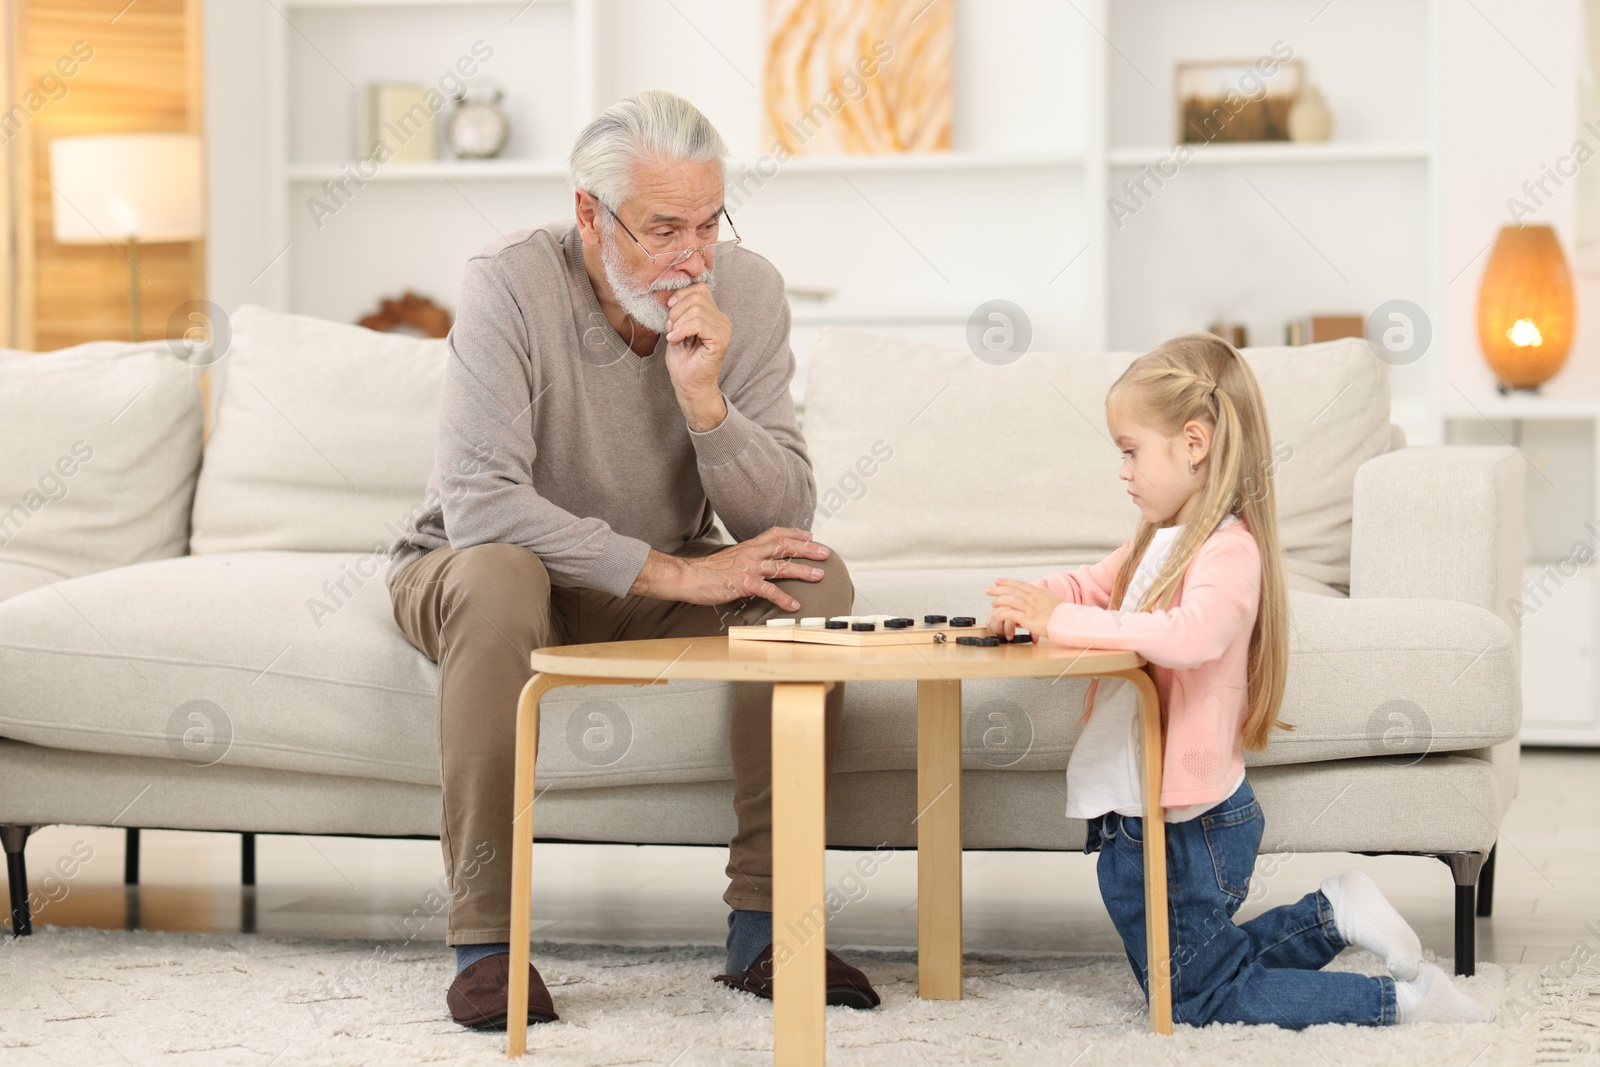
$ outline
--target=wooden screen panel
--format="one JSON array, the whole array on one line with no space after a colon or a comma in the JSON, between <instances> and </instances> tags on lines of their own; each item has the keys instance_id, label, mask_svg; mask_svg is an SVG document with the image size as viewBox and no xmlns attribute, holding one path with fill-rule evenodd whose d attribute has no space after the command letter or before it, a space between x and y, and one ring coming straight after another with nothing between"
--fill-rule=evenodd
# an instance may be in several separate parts
<instances>
[{"instance_id":1,"label":"wooden screen panel","mask_svg":"<svg viewBox=\"0 0 1600 1067\"><path fill-rule=\"evenodd\" d=\"M15 231L15 211L12 198L15 134L0 117L0 349L17 347L16 322L16 253L13 238ZM14 82L12 44L16 38L10 5L4 0L0 0L0 95L9 96Z\"/></svg>"},{"instance_id":2,"label":"wooden screen panel","mask_svg":"<svg viewBox=\"0 0 1600 1067\"><path fill-rule=\"evenodd\" d=\"M54 137L109 132L202 132L200 0L140 0L126 7L103 0L15 0L16 33L13 72L14 97L20 99L82 41L94 52L65 83L67 91L35 112L15 140L18 259L18 347L48 350L97 339L125 339L130 335L129 266L124 245L68 246L54 242L52 191L49 181L49 143ZM140 261L141 326L145 339L166 336L168 318L179 304L204 296L204 247L199 241L142 246Z\"/></svg>"}]
</instances>

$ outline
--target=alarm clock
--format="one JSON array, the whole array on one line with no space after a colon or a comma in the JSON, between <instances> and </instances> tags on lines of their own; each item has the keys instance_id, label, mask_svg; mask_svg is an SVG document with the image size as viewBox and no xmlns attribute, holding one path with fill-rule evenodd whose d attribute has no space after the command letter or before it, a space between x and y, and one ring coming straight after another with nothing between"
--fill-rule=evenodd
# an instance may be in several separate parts
<instances>
[{"instance_id":1,"label":"alarm clock","mask_svg":"<svg viewBox=\"0 0 1600 1067\"><path fill-rule=\"evenodd\" d=\"M509 122L500 105L504 93L496 86L472 86L457 94L455 108L445 126L445 141L455 157L467 159L483 159L495 157L505 146L510 130Z\"/></svg>"}]
</instances>

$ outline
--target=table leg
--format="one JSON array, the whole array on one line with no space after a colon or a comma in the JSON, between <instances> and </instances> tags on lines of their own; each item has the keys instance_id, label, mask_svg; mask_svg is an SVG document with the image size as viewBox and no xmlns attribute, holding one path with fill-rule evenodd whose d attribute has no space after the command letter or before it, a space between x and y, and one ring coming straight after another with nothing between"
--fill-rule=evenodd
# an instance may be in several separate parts
<instances>
[{"instance_id":1,"label":"table leg","mask_svg":"<svg viewBox=\"0 0 1600 1067\"><path fill-rule=\"evenodd\" d=\"M1141 729L1141 761L1144 774L1143 805L1146 937L1149 1000L1151 1027L1154 1032L1171 1035L1172 1029L1171 970L1169 931L1168 878L1166 861L1164 812L1160 802L1163 765L1163 726L1158 695L1152 679L1145 670L1139 669L1120 675L1132 683L1137 694Z\"/></svg>"},{"instance_id":2,"label":"table leg","mask_svg":"<svg viewBox=\"0 0 1600 1067\"><path fill-rule=\"evenodd\" d=\"M531 921L530 908L536 761L538 742L540 704L544 694L555 687L581 685L665 685L666 679L641 680L554 675L535 672L520 692L516 719L510 936L510 963L507 1026L509 1058L517 1058L526 1052L528 980L531 947L529 941Z\"/></svg>"},{"instance_id":3,"label":"table leg","mask_svg":"<svg viewBox=\"0 0 1600 1067\"><path fill-rule=\"evenodd\" d=\"M962 953L961 684L959 680L927 680L918 682L917 761L917 891L919 996L925 999L958 1000L962 998Z\"/></svg>"},{"instance_id":4,"label":"table leg","mask_svg":"<svg viewBox=\"0 0 1600 1067\"><path fill-rule=\"evenodd\" d=\"M826 915L824 877L825 827L825 685L818 683L778 683L773 686L772 725L773 909L774 941L774 1062L778 1065L821 1065L825 1059L825 983Z\"/></svg>"},{"instance_id":5,"label":"table leg","mask_svg":"<svg viewBox=\"0 0 1600 1067\"><path fill-rule=\"evenodd\" d=\"M530 910L535 764L537 755L540 701L544 693L556 683L547 675L535 674L525 685L519 697L515 743L515 766L510 933L510 963L507 1024L509 1057L522 1056L526 1050L528 983L531 919Z\"/></svg>"}]
</instances>

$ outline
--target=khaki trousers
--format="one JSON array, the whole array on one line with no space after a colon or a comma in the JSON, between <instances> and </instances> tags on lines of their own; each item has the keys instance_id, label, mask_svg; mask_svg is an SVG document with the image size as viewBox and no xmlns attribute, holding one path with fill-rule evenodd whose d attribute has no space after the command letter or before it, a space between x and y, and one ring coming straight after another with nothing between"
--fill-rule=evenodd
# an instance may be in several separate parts
<instances>
[{"instance_id":1,"label":"khaki trousers","mask_svg":"<svg viewBox=\"0 0 1600 1067\"><path fill-rule=\"evenodd\" d=\"M449 945L503 942L509 940L515 719L519 693L531 675L529 653L545 646L608 641L717 635L729 626L790 616L769 601L753 598L719 606L701 606L637 596L615 597L595 590L552 586L545 566L534 553L518 545L490 543L457 550L445 545L411 562L396 575L391 590L395 619L409 641L439 666L436 725L443 794L441 841L451 900L447 938ZM771 684L737 684L730 742L735 788L736 833L729 845L727 904L736 909L771 910ZM855 593L846 566L835 556L816 564L826 572L820 582L787 580L776 583L802 604L793 616L849 614ZM842 715L843 685L835 685L826 698L826 760L830 772ZM676 553L685 557L707 555L724 546L694 543Z\"/></svg>"}]
</instances>

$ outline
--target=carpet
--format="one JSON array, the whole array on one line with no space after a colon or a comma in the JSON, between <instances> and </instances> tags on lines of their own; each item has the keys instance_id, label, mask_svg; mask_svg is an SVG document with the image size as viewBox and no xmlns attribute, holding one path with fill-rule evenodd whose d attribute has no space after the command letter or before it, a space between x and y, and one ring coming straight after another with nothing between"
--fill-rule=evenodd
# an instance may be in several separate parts
<instances>
[{"instance_id":1,"label":"carpet","mask_svg":"<svg viewBox=\"0 0 1600 1067\"><path fill-rule=\"evenodd\" d=\"M464 1032L449 1020L442 1000L452 970L447 950L436 944L357 942L40 927L33 937L0 944L0 1061L10 1067L35 1065L220 1064L259 1067L411 1063L504 1064L504 1034ZM975 953L967 957L965 1000L933 1003L917 999L915 957L907 952L859 951L844 954L869 972L885 1001L877 1012L827 1009L830 1063L931 1065L960 1063L1233 1065L1240 1064L1467 1066L1600 1063L1600 973L1588 961L1557 967L1483 965L1462 987L1500 1010L1496 1023L1465 1026L1317 1027L1301 1032L1239 1025L1179 1028L1171 1038L1147 1033L1143 1001L1123 957ZM721 954L709 946L629 947L554 942L535 946L535 960L551 989L562 1019L530 1030L530 1064L768 1064L772 1058L771 1005L712 983ZM1377 958L1350 950L1333 967L1380 974Z\"/></svg>"}]
</instances>

